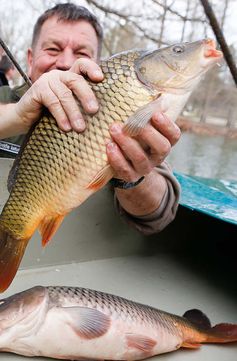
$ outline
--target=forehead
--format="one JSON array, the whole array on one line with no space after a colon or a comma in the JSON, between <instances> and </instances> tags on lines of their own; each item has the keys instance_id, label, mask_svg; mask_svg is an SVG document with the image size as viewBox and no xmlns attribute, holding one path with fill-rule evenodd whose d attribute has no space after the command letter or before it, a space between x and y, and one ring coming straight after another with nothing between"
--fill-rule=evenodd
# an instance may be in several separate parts
<instances>
[{"instance_id":1,"label":"forehead","mask_svg":"<svg viewBox=\"0 0 237 361\"><path fill-rule=\"evenodd\" d=\"M41 28L40 33L35 47L41 47L43 42L50 41L55 41L67 44L74 47L84 45L90 45L97 53L98 45L98 40L97 35L94 28L89 22L85 20L71 21L60 20L55 16L46 20L43 24Z\"/></svg>"}]
</instances>

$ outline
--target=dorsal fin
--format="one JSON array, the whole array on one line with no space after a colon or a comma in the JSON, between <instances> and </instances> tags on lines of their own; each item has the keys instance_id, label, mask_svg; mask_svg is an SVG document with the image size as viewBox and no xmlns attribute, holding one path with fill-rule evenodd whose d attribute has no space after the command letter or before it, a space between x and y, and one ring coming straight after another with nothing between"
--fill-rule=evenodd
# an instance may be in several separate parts
<instances>
[{"instance_id":1,"label":"dorsal fin","mask_svg":"<svg viewBox=\"0 0 237 361\"><path fill-rule=\"evenodd\" d=\"M203 330L207 330L211 329L211 323L208 317L201 311L197 309L192 309L187 311L186 311L183 316L183 317L187 319L193 324L199 328L200 328Z\"/></svg>"}]
</instances>

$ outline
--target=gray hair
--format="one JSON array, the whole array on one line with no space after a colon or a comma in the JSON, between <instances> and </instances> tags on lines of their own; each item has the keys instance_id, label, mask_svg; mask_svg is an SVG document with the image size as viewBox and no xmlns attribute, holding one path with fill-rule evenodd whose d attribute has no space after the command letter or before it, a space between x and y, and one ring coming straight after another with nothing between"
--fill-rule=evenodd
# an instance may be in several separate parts
<instances>
[{"instance_id":1,"label":"gray hair","mask_svg":"<svg viewBox=\"0 0 237 361\"><path fill-rule=\"evenodd\" d=\"M45 11L38 19L34 27L32 39L32 48L34 48L38 40L42 26L46 20L56 15L59 21L65 21L74 22L80 20L84 20L91 24L95 31L97 36L98 42L98 57L100 57L102 45L103 35L103 30L96 16L94 16L86 7L76 5L72 3L61 3L63 4L58 4L52 8Z\"/></svg>"}]
</instances>

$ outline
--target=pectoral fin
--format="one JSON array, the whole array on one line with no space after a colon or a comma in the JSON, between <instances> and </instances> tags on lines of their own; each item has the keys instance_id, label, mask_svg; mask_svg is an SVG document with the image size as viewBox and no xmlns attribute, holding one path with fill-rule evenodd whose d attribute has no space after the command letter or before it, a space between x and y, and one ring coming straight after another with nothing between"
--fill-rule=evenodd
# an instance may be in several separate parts
<instances>
[{"instance_id":1,"label":"pectoral fin","mask_svg":"<svg viewBox=\"0 0 237 361\"><path fill-rule=\"evenodd\" d=\"M138 109L133 115L128 118L122 130L126 133L131 136L137 136L141 129L142 129L147 125L155 111L156 111L160 108L161 111L161 104L160 97L155 100Z\"/></svg>"},{"instance_id":2,"label":"pectoral fin","mask_svg":"<svg viewBox=\"0 0 237 361\"><path fill-rule=\"evenodd\" d=\"M95 309L84 307L65 307L60 310L64 313L66 317L66 321L70 326L76 334L77 334L82 338L87 339L91 339L99 337L105 334L108 330L110 326L110 318L105 314Z\"/></svg>"}]
</instances>

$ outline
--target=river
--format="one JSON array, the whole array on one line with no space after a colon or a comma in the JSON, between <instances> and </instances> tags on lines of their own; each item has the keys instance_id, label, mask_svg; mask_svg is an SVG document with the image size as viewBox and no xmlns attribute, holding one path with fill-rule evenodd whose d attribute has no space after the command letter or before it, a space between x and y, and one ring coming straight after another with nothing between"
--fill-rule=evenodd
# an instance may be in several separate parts
<instances>
[{"instance_id":1,"label":"river","mask_svg":"<svg viewBox=\"0 0 237 361\"><path fill-rule=\"evenodd\" d=\"M181 139L173 148L168 160L172 167L176 171L195 176L200 176L209 178L213 178L231 180L237 180L237 140L219 136L212 136L214 137L193 134L191 133L183 133Z\"/></svg>"}]
</instances>

